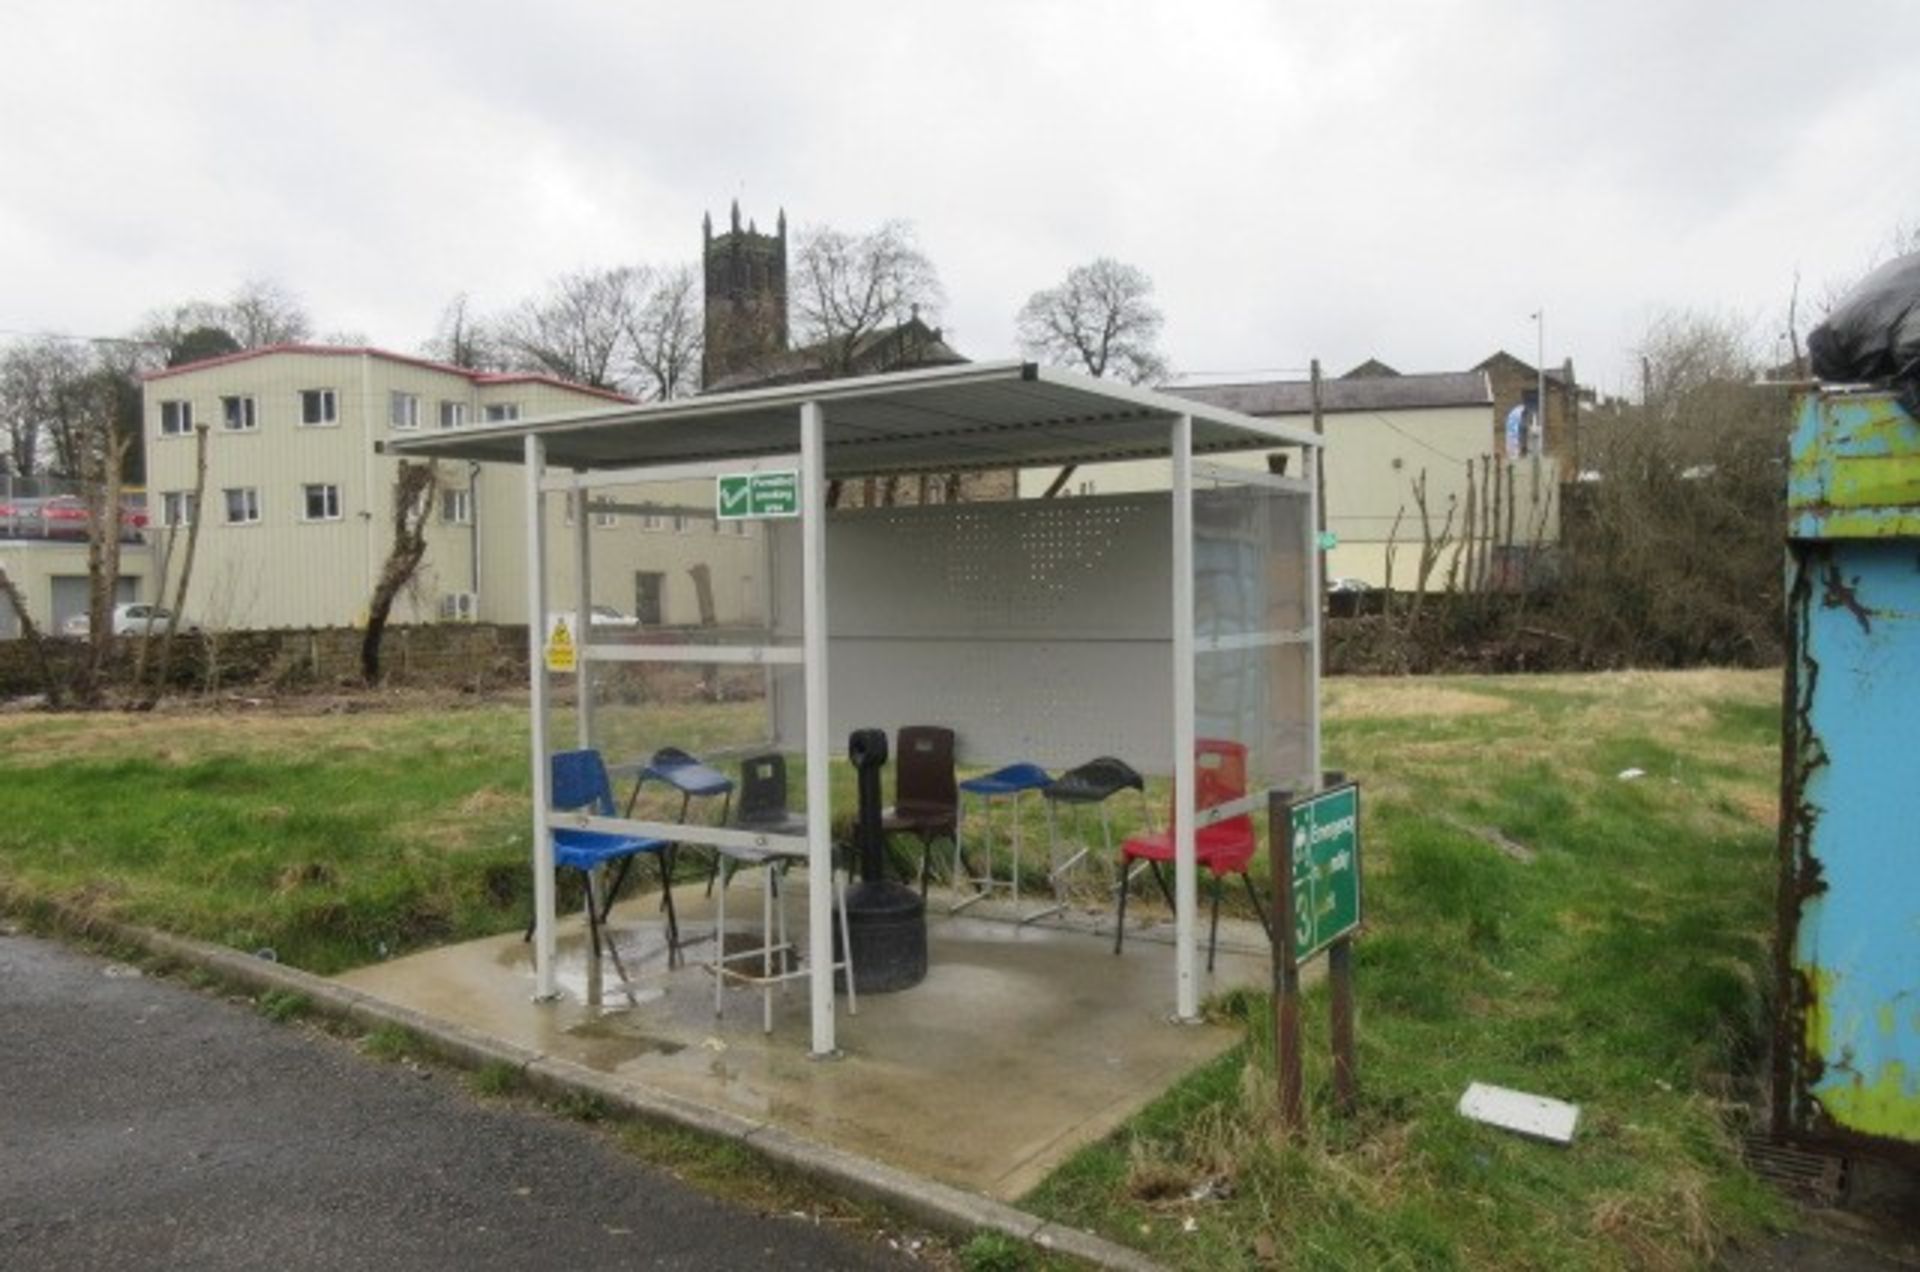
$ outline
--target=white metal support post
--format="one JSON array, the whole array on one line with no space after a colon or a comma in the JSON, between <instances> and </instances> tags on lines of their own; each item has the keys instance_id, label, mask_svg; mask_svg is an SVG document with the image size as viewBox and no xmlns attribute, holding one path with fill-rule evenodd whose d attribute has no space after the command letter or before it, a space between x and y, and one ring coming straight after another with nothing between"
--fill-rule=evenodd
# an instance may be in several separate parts
<instances>
[{"instance_id":1,"label":"white metal support post","mask_svg":"<svg viewBox=\"0 0 1920 1272\"><path fill-rule=\"evenodd\" d=\"M591 676L587 649L591 620L592 591L591 584L591 548L588 521L588 499L586 490L576 489L567 496L571 501L574 525L573 566L576 583L576 601L572 635L575 647L576 709L579 749L586 750L593 745L593 708Z\"/></svg>"},{"instance_id":2,"label":"white metal support post","mask_svg":"<svg viewBox=\"0 0 1920 1272\"><path fill-rule=\"evenodd\" d=\"M545 500L540 484L544 473L544 441L536 435L528 435L524 443L528 561L527 583L530 703L530 731L535 927L534 946L536 1001L558 998L555 962L555 874L552 838L546 823L551 802L548 727L549 693L544 654L547 602Z\"/></svg>"},{"instance_id":3,"label":"white metal support post","mask_svg":"<svg viewBox=\"0 0 1920 1272\"><path fill-rule=\"evenodd\" d=\"M1195 685L1192 418L1183 414L1175 418L1171 430L1172 490L1172 619L1174 791L1174 853L1176 932L1176 1019L1187 1023L1199 1018L1195 944L1197 901L1196 842Z\"/></svg>"},{"instance_id":4,"label":"white metal support post","mask_svg":"<svg viewBox=\"0 0 1920 1272\"><path fill-rule=\"evenodd\" d=\"M833 903L828 658L826 579L824 409L819 402L806 402L800 408L804 684L806 719L806 804L808 832L808 868L809 953L812 1053L818 1059L836 1052L833 954Z\"/></svg>"}]
</instances>

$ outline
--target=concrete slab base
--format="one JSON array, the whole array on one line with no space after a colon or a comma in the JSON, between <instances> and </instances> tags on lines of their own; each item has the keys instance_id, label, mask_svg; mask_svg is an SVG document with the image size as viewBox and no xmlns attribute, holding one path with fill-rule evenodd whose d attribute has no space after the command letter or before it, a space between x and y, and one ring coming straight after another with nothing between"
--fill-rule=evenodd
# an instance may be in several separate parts
<instances>
[{"instance_id":1,"label":"concrete slab base","mask_svg":"<svg viewBox=\"0 0 1920 1272\"><path fill-rule=\"evenodd\" d=\"M733 987L716 1018L711 974L699 965L714 949L712 909L689 887L680 912L688 966L667 971L662 922L653 896L624 901L612 917L621 960L633 978L631 996L608 983L597 1004L588 1001L587 939L577 917L561 928L559 1001L534 1003L530 947L514 934L436 949L344 974L337 982L379 1000L604 1074L611 1089L632 1088L680 1098L735 1132L756 1123L996 1199L1017 1199L1078 1148L1113 1129L1183 1073L1233 1045L1236 1030L1169 1023L1175 985L1169 923L1131 924L1123 956L1112 954L1111 916L1072 911L1039 924L1018 924L1007 909L986 901L952 917L938 892L930 901L930 972L923 984L901 993L861 996L856 1016L839 1000L837 1061L810 1060L805 983L777 992L773 1033L763 1033L760 991ZM1202 993L1265 985L1269 974L1263 934L1256 924L1222 921L1219 963ZM758 935L759 880L736 878L729 900L729 948ZM804 948L805 889L794 879L787 906L795 938Z\"/></svg>"}]
</instances>

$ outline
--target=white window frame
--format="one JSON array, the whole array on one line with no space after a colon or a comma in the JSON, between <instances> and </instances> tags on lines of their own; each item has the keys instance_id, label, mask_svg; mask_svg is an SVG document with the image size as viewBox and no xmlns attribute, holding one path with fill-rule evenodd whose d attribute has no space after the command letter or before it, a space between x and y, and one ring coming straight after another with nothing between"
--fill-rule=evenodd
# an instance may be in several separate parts
<instances>
[{"instance_id":1,"label":"white window frame","mask_svg":"<svg viewBox=\"0 0 1920 1272\"><path fill-rule=\"evenodd\" d=\"M193 433L193 405L190 399L167 399L160 402L159 432L162 437L187 436Z\"/></svg>"},{"instance_id":2,"label":"white window frame","mask_svg":"<svg viewBox=\"0 0 1920 1272\"><path fill-rule=\"evenodd\" d=\"M472 512L471 491L466 488L448 487L441 491L440 518L443 524L458 525L472 525Z\"/></svg>"},{"instance_id":3,"label":"white window frame","mask_svg":"<svg viewBox=\"0 0 1920 1272\"><path fill-rule=\"evenodd\" d=\"M302 483L302 521L311 524L342 521L342 500L340 486L336 483L322 483ZM315 492L322 492L323 515L316 516L312 514L312 503Z\"/></svg>"},{"instance_id":4,"label":"white window frame","mask_svg":"<svg viewBox=\"0 0 1920 1272\"><path fill-rule=\"evenodd\" d=\"M263 519L258 487L248 486L223 488L222 497L224 524L228 526L250 526L259 525ZM236 494L243 496L246 511L249 515L239 518L233 517L233 498Z\"/></svg>"},{"instance_id":5,"label":"white window frame","mask_svg":"<svg viewBox=\"0 0 1920 1272\"><path fill-rule=\"evenodd\" d=\"M441 398L438 405L438 427L443 430L461 428L467 426L469 415L469 403Z\"/></svg>"},{"instance_id":6,"label":"white window frame","mask_svg":"<svg viewBox=\"0 0 1920 1272\"><path fill-rule=\"evenodd\" d=\"M618 515L617 511L601 509L592 509L592 525L597 528L604 529L611 529L618 526Z\"/></svg>"},{"instance_id":7,"label":"white window frame","mask_svg":"<svg viewBox=\"0 0 1920 1272\"><path fill-rule=\"evenodd\" d=\"M389 396L389 427L397 431L416 431L419 427L420 417L419 413L420 399L418 394L392 389Z\"/></svg>"},{"instance_id":8,"label":"white window frame","mask_svg":"<svg viewBox=\"0 0 1920 1272\"><path fill-rule=\"evenodd\" d=\"M483 408L483 422L491 423L500 422L516 422L520 417L520 405L515 402L486 404Z\"/></svg>"},{"instance_id":9,"label":"white window frame","mask_svg":"<svg viewBox=\"0 0 1920 1272\"><path fill-rule=\"evenodd\" d=\"M298 391L300 406L299 420L302 427L316 428L335 427L339 426L338 393L334 388L306 388ZM323 409L318 420L307 419L307 403L310 396L316 397Z\"/></svg>"},{"instance_id":10,"label":"white window frame","mask_svg":"<svg viewBox=\"0 0 1920 1272\"><path fill-rule=\"evenodd\" d=\"M223 432L240 433L258 431L257 401L252 395L237 394L221 395L221 426ZM235 424L235 407L239 407L237 414L240 422Z\"/></svg>"},{"instance_id":11,"label":"white window frame","mask_svg":"<svg viewBox=\"0 0 1920 1272\"><path fill-rule=\"evenodd\" d=\"M190 490L176 490L161 492L159 525L164 528L187 528L192 526L197 512L194 492Z\"/></svg>"}]
</instances>

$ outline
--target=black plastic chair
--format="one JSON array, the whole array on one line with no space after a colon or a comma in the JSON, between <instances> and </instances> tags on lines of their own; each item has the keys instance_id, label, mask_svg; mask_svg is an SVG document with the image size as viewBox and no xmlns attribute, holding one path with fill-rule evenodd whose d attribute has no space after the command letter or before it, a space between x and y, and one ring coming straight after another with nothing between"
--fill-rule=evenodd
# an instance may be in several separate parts
<instances>
[{"instance_id":1,"label":"black plastic chair","mask_svg":"<svg viewBox=\"0 0 1920 1272\"><path fill-rule=\"evenodd\" d=\"M942 726L904 726L897 731L895 753L895 803L882 813L882 834L909 833L921 841L922 851L920 888L925 897L932 874L933 842L942 836L956 842L958 830L959 799L955 758L955 733Z\"/></svg>"},{"instance_id":2,"label":"black plastic chair","mask_svg":"<svg viewBox=\"0 0 1920 1272\"><path fill-rule=\"evenodd\" d=\"M1065 909L1063 893L1066 877L1091 851L1092 845L1081 839L1077 849L1061 860L1056 808L1063 805L1074 811L1077 826L1078 810L1092 805L1098 807L1106 859L1113 859L1110 800L1129 788L1138 793L1147 822L1151 826L1151 813L1146 804L1144 779L1136 769L1116 757L1102 756L1069 770L1040 790L1047 807L1049 840L1050 882L1056 895L1056 905L1031 917L1036 918ZM1123 876L1120 887L1125 887L1127 879Z\"/></svg>"}]
</instances>

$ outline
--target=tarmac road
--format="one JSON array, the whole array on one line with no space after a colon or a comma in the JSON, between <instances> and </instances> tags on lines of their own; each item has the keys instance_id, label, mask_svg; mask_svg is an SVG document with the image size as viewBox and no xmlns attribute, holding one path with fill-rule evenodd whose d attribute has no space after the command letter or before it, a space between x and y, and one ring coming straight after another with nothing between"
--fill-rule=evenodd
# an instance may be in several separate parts
<instances>
[{"instance_id":1,"label":"tarmac road","mask_svg":"<svg viewBox=\"0 0 1920 1272\"><path fill-rule=\"evenodd\" d=\"M477 1101L448 1078L365 1058L343 1043L267 1021L240 1006L33 938L0 934L0 1266L15 1272L44 1268L733 1268L761 1265L801 1268L906 1267L905 1257L804 1221L735 1209L623 1154L588 1128L528 1111Z\"/></svg>"}]
</instances>

